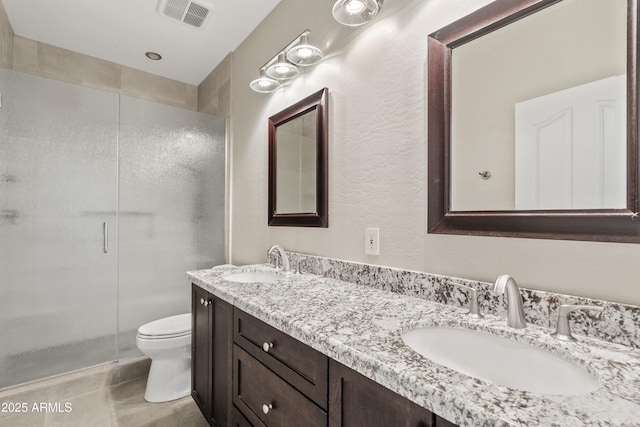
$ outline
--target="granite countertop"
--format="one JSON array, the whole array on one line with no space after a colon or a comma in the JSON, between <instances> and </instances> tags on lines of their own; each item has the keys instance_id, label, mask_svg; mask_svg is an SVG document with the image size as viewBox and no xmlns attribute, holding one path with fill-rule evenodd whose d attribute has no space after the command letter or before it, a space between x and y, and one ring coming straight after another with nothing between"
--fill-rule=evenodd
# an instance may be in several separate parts
<instances>
[{"instance_id":1,"label":"granite countertop","mask_svg":"<svg viewBox=\"0 0 640 427\"><path fill-rule=\"evenodd\" d=\"M504 319L489 315L477 320L465 315L465 310L396 293L312 275L289 275L273 283L236 283L223 280L222 276L233 272L274 270L268 265L241 266L223 265L211 269L187 272L188 280L222 299L429 410L463 427L496 426L640 426L640 350L579 336L576 343L564 343L550 337L548 329L530 325L525 329L517 330L508 328ZM592 393L573 396L548 395L516 390L462 374L424 358L405 345L401 338L401 332L427 325L454 326L480 330L504 336L545 349L583 367L598 379L600 387Z\"/></svg>"}]
</instances>

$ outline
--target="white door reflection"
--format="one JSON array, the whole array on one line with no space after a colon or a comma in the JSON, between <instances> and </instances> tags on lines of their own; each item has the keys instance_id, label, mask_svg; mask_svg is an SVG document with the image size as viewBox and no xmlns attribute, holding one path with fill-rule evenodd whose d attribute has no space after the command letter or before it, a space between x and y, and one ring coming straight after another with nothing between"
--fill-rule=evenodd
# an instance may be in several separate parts
<instances>
[{"instance_id":1,"label":"white door reflection","mask_svg":"<svg viewBox=\"0 0 640 427\"><path fill-rule=\"evenodd\" d=\"M626 208L626 75L598 80L515 104L515 208L519 210L599 209Z\"/></svg>"}]
</instances>

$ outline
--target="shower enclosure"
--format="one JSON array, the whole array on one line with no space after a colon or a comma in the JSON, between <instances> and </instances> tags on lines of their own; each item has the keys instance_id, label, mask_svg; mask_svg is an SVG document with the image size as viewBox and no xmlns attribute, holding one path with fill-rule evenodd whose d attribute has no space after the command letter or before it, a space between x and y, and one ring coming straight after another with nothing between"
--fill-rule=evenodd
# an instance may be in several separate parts
<instances>
[{"instance_id":1,"label":"shower enclosure","mask_svg":"<svg viewBox=\"0 0 640 427\"><path fill-rule=\"evenodd\" d=\"M186 270L210 267L223 261L225 153L224 119L8 70L0 69L0 300L0 388L64 372L138 355L134 340L138 326L151 320L190 311L190 290L183 276Z\"/></svg>"}]
</instances>

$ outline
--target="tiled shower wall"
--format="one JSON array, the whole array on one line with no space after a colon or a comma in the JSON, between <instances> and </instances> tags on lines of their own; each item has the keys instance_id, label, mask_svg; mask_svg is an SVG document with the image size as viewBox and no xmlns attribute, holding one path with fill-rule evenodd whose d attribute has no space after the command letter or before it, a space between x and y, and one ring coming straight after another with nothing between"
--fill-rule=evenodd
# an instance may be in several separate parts
<instances>
[{"instance_id":1,"label":"tiled shower wall","mask_svg":"<svg viewBox=\"0 0 640 427\"><path fill-rule=\"evenodd\" d=\"M114 63L21 37L14 35L13 66L14 70L62 81L103 90L196 111L197 107L197 87L180 82L137 70Z\"/></svg>"},{"instance_id":2,"label":"tiled shower wall","mask_svg":"<svg viewBox=\"0 0 640 427\"><path fill-rule=\"evenodd\" d=\"M141 71L117 64L18 36L14 34L2 3L0 1L0 67L112 92L217 116L228 117L230 113L230 97L231 53L220 63L198 87Z\"/></svg>"},{"instance_id":3,"label":"tiled shower wall","mask_svg":"<svg viewBox=\"0 0 640 427\"><path fill-rule=\"evenodd\" d=\"M229 53L223 60L201 83L198 87L198 111L204 113L227 118L230 116L231 102L231 75L232 53Z\"/></svg>"},{"instance_id":4,"label":"tiled shower wall","mask_svg":"<svg viewBox=\"0 0 640 427\"><path fill-rule=\"evenodd\" d=\"M0 1L0 68L11 68L13 61L13 44L14 34L2 3Z\"/></svg>"}]
</instances>

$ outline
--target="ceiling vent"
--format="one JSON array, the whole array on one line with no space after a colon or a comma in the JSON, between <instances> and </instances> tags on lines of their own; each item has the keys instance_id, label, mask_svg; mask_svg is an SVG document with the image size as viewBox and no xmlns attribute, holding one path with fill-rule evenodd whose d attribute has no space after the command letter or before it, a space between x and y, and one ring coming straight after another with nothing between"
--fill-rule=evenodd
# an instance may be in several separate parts
<instances>
[{"instance_id":1,"label":"ceiling vent","mask_svg":"<svg viewBox=\"0 0 640 427\"><path fill-rule=\"evenodd\" d=\"M178 20L184 23L197 28L202 28L206 22L211 12L211 6L199 0L198 2L189 0L160 0L158 4L158 12L162 15Z\"/></svg>"}]
</instances>

